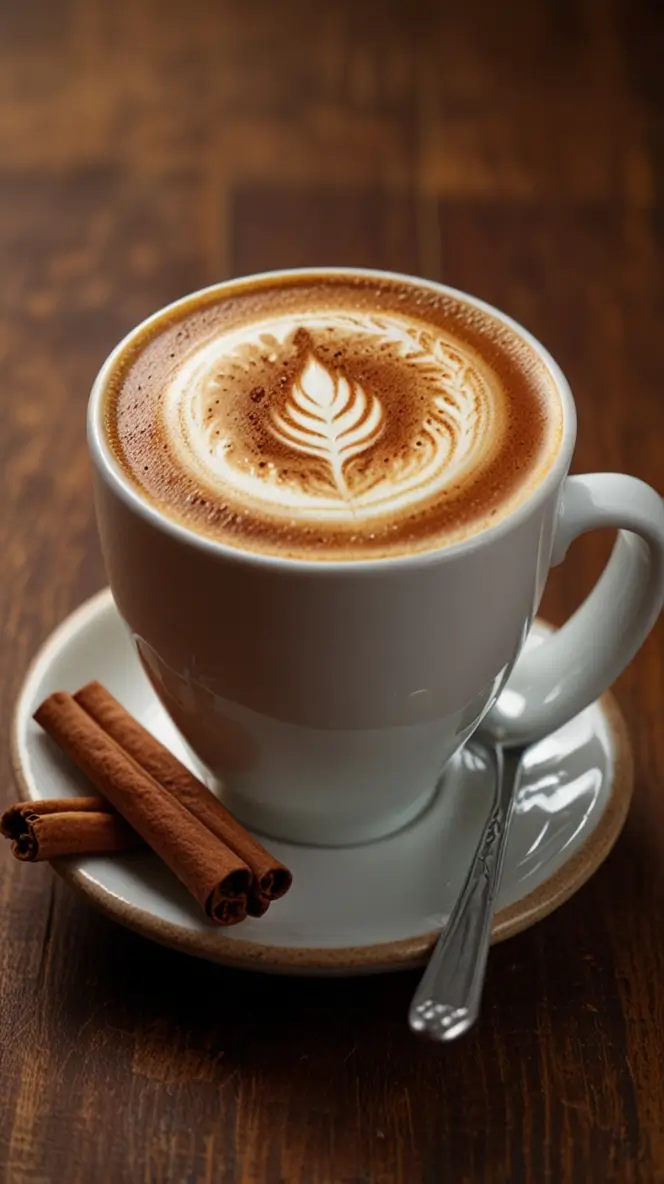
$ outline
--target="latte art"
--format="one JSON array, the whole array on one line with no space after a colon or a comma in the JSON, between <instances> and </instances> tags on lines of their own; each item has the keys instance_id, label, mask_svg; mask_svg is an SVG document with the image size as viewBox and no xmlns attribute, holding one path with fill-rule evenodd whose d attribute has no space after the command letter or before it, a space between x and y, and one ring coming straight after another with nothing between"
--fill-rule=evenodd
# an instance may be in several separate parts
<instances>
[{"instance_id":1,"label":"latte art","mask_svg":"<svg viewBox=\"0 0 664 1184\"><path fill-rule=\"evenodd\" d=\"M353 457L366 451L378 438L384 426L385 413L376 396L367 397L362 386L328 370L310 355L301 374L295 383L283 412L272 411L272 429L278 440L300 453L326 462L332 483L342 503L348 506L358 499L358 490L349 484L344 472L346 465ZM310 508L316 513L315 487L310 483L309 494L313 496L309 506L303 499L302 512ZM304 499L308 490L303 489Z\"/></svg>"},{"instance_id":2,"label":"latte art","mask_svg":"<svg viewBox=\"0 0 664 1184\"><path fill-rule=\"evenodd\" d=\"M412 508L447 488L479 464L490 446L495 399L483 375L481 363L442 337L394 317L366 317L332 314L307 318L306 327L290 316L219 336L190 355L166 395L164 414L167 436L185 466L194 467L218 493L240 492L246 502L260 504L265 512L280 518L357 522ZM386 433L389 410L381 393L381 372L395 365L407 366L419 411L396 441ZM261 380L249 390L253 431L239 435L232 402L220 398L229 382L253 383L258 371ZM374 359L374 376L344 372L343 359L356 356Z\"/></svg>"},{"instance_id":3,"label":"latte art","mask_svg":"<svg viewBox=\"0 0 664 1184\"><path fill-rule=\"evenodd\" d=\"M483 529L509 511L548 470L560 439L561 413L552 378L534 351L488 313L481 314L458 298L413 283L329 273L318 277L296 275L220 287L174 306L129 348L110 385L108 412L109 438L125 473L167 514L230 545L255 551L325 559L388 556L444 545Z\"/></svg>"}]
</instances>

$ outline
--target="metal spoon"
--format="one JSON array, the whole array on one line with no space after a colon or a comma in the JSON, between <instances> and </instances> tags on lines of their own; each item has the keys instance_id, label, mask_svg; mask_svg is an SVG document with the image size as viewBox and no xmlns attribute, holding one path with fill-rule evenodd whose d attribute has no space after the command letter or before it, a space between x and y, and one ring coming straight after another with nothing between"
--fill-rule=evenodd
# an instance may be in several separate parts
<instances>
[{"instance_id":1,"label":"metal spoon","mask_svg":"<svg viewBox=\"0 0 664 1184\"><path fill-rule=\"evenodd\" d=\"M521 763L526 747L507 747L487 733L471 739L471 747L480 749L489 766L494 766L494 796L492 805L463 888L412 1000L409 1012L409 1023L412 1030L437 1041L451 1041L466 1032L475 1022L479 1013L490 941L495 898L499 887Z\"/></svg>"}]
</instances>

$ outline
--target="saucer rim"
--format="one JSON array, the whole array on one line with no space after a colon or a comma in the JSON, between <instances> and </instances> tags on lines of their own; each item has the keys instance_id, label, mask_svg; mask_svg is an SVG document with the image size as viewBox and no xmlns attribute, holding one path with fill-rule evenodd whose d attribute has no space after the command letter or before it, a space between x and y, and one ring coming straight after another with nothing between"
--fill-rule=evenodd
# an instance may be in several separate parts
<instances>
[{"instance_id":1,"label":"saucer rim","mask_svg":"<svg viewBox=\"0 0 664 1184\"><path fill-rule=\"evenodd\" d=\"M420 967L426 962L440 933L436 930L392 941L345 947L285 947L236 938L228 939L218 930L200 932L154 916L151 912L113 895L79 868L75 856L50 861L55 872L100 911L141 936L181 952L233 968L285 974L332 974L375 973ZM608 856L622 831L631 803L634 781L633 752L626 721L612 692L608 690L595 702L605 718L613 749L613 764L607 801L595 827L581 847L563 865L534 890L497 913L493 920L492 944L506 940L544 919L571 898L591 877ZM24 717L32 686L54 657L79 631L105 612L116 610L110 587L103 588L65 617L42 642L26 670L16 698L10 726L10 756L12 772L22 801L33 799L21 756ZM549 630L554 627L538 616L537 622Z\"/></svg>"}]
</instances>

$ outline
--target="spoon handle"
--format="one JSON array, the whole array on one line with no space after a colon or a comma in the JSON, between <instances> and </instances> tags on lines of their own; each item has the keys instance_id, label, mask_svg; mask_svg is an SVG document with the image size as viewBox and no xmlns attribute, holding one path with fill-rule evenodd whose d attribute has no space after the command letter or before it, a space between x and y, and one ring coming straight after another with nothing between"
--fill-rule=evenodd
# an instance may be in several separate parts
<instances>
[{"instance_id":1,"label":"spoon handle","mask_svg":"<svg viewBox=\"0 0 664 1184\"><path fill-rule=\"evenodd\" d=\"M479 1013L490 941L495 898L499 886L515 794L517 776L523 749L504 749L500 744L482 745L482 752L494 767L494 800L465 883L413 998L409 1013L409 1022L412 1029L438 1041L449 1041L461 1035L473 1025Z\"/></svg>"}]
</instances>

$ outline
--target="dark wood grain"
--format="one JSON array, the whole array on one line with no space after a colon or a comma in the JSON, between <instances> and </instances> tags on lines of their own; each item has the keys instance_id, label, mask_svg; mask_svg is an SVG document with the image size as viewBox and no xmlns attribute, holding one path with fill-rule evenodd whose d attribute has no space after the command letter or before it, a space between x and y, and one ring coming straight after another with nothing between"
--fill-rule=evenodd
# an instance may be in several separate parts
<instances>
[{"instance_id":1,"label":"dark wood grain","mask_svg":"<svg viewBox=\"0 0 664 1184\"><path fill-rule=\"evenodd\" d=\"M104 582L94 527L84 436L84 407L91 380L109 348L142 316L178 294L234 273L302 263L355 263L414 271L473 290L522 320L553 350L572 382L581 412L577 469L623 468L661 486L664 448L664 154L664 21L657 0L517 0L509 4L306 0L188 0L187 5L153 0L30 0L0 4L0 608L2 631L0 703L4 753L13 701L31 653L63 615ZM343 1184L602 1184L664 1181L664 669L661 624L616 688L634 739L638 791L625 833L605 866L575 899L535 928L493 951L482 1022L459 1046L433 1050L412 1040L403 1022L414 976L342 982L267 980L220 970L150 945L91 912L44 868L0 864L0 1177L10 1184ZM561 621L592 585L610 542L594 537L577 544L547 589L545 610ZM14 794L5 757L0 800Z\"/></svg>"}]
</instances>

